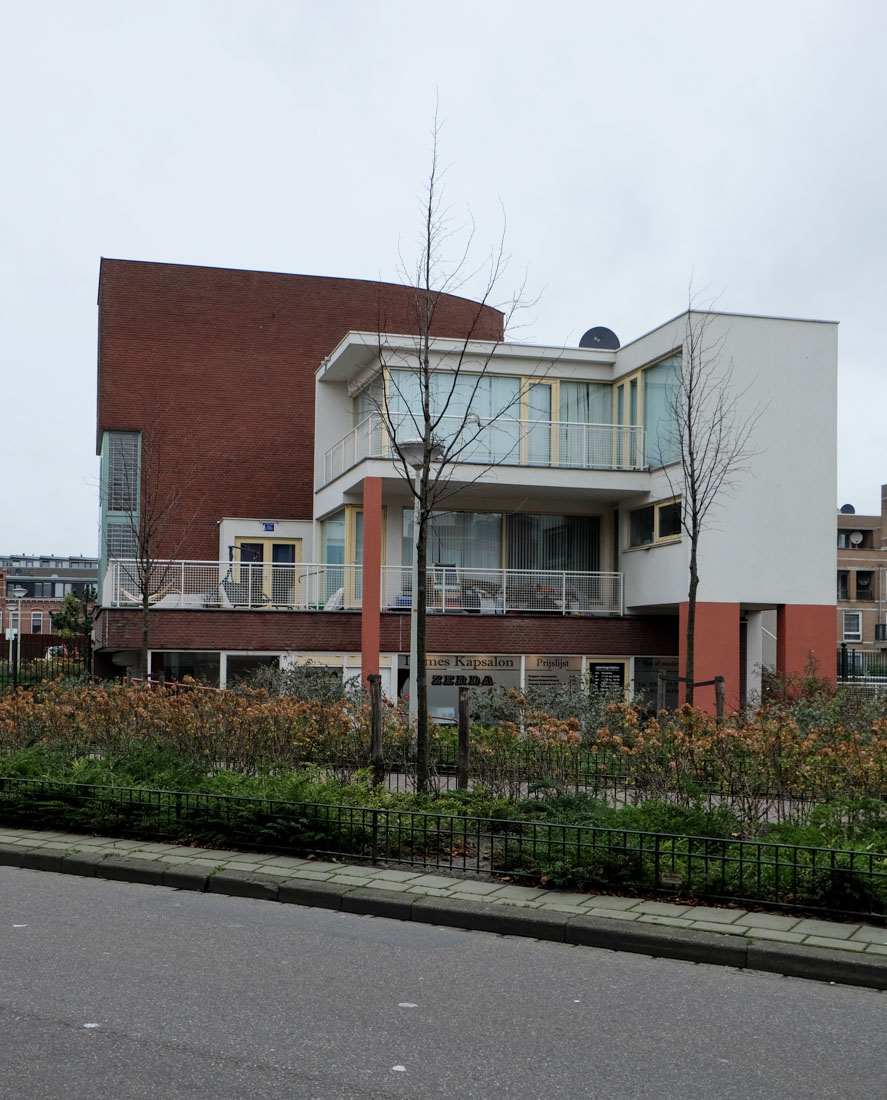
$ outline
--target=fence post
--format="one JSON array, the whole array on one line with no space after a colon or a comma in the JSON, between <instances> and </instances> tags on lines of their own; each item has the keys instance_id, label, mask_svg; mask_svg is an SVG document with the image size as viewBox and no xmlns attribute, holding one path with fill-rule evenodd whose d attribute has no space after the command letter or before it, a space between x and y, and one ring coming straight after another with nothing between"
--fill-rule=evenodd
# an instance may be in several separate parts
<instances>
[{"instance_id":1,"label":"fence post","mask_svg":"<svg viewBox=\"0 0 887 1100\"><path fill-rule=\"evenodd\" d=\"M371 827L371 864L376 865L378 861L378 836L379 822L378 820L379 812L376 808L371 811L372 816Z\"/></svg>"},{"instance_id":2,"label":"fence post","mask_svg":"<svg viewBox=\"0 0 887 1100\"><path fill-rule=\"evenodd\" d=\"M381 675L377 673L372 673L367 676L370 694L370 761L373 773L373 786L381 785L385 777L385 770L382 737L382 708Z\"/></svg>"},{"instance_id":3,"label":"fence post","mask_svg":"<svg viewBox=\"0 0 887 1100\"><path fill-rule=\"evenodd\" d=\"M657 713L666 710L666 697L667 675L666 670L660 669L657 674L657 686L656 707Z\"/></svg>"},{"instance_id":4,"label":"fence post","mask_svg":"<svg viewBox=\"0 0 887 1100\"><path fill-rule=\"evenodd\" d=\"M469 780L469 734L470 726L469 703L469 688L460 686L458 701L458 745L457 768L457 789L467 789Z\"/></svg>"},{"instance_id":5,"label":"fence post","mask_svg":"<svg viewBox=\"0 0 887 1100\"><path fill-rule=\"evenodd\" d=\"M725 680L723 676L714 676L714 683L716 706L716 715L718 719L724 718L725 702Z\"/></svg>"},{"instance_id":6,"label":"fence post","mask_svg":"<svg viewBox=\"0 0 887 1100\"><path fill-rule=\"evenodd\" d=\"M847 645L845 641L842 641L840 648L840 669L839 676L842 681L847 681Z\"/></svg>"}]
</instances>

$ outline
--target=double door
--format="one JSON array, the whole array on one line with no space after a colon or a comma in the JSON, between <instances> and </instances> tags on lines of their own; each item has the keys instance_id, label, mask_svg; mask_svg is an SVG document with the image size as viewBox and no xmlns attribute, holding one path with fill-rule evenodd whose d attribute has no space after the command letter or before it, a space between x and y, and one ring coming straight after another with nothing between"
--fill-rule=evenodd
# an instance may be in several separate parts
<instances>
[{"instance_id":1,"label":"double door","mask_svg":"<svg viewBox=\"0 0 887 1100\"><path fill-rule=\"evenodd\" d=\"M301 539L283 540L237 538L235 542L235 570L238 574L238 584L247 586L250 605L270 604L280 607L293 607L299 605L300 585L298 566L301 561Z\"/></svg>"}]
</instances>

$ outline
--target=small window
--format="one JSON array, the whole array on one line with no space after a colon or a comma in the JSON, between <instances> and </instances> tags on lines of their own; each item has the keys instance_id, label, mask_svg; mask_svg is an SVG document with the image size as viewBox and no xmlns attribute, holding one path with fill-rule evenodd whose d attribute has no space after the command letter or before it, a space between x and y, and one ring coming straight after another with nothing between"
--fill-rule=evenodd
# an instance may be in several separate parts
<instances>
[{"instance_id":1,"label":"small window","mask_svg":"<svg viewBox=\"0 0 887 1100\"><path fill-rule=\"evenodd\" d=\"M632 511L630 515L630 546L634 547L649 544L654 541L654 532L655 510L653 506Z\"/></svg>"},{"instance_id":2,"label":"small window","mask_svg":"<svg viewBox=\"0 0 887 1100\"><path fill-rule=\"evenodd\" d=\"M629 547L642 547L662 541L669 541L679 538L681 534L681 500L670 500L631 511L629 521Z\"/></svg>"},{"instance_id":3,"label":"small window","mask_svg":"<svg viewBox=\"0 0 887 1100\"><path fill-rule=\"evenodd\" d=\"M38 634L42 633L43 627L43 615L42 611L35 611L31 613L31 634Z\"/></svg>"},{"instance_id":4,"label":"small window","mask_svg":"<svg viewBox=\"0 0 887 1100\"><path fill-rule=\"evenodd\" d=\"M861 618L861 612L843 612L843 637L845 641L862 641Z\"/></svg>"},{"instance_id":5,"label":"small window","mask_svg":"<svg viewBox=\"0 0 887 1100\"><path fill-rule=\"evenodd\" d=\"M681 535L681 505L680 501L658 506L658 538L663 539Z\"/></svg>"}]
</instances>

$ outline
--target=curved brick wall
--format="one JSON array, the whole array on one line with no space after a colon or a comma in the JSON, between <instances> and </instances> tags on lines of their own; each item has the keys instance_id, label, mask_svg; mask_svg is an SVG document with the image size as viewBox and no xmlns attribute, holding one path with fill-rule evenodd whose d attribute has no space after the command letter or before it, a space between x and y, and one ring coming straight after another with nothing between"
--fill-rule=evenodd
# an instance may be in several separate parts
<instances>
[{"instance_id":1,"label":"curved brick wall","mask_svg":"<svg viewBox=\"0 0 887 1100\"><path fill-rule=\"evenodd\" d=\"M312 518L314 373L347 330L416 332L414 289L369 281L104 259L101 265L99 288L98 430L143 431L145 467L163 491L181 493L176 509L188 529L159 552L186 559L216 559L218 543L216 521L226 516L308 519ZM462 298L442 296L435 312L434 334L495 339L502 336L502 314Z\"/></svg>"}]
</instances>

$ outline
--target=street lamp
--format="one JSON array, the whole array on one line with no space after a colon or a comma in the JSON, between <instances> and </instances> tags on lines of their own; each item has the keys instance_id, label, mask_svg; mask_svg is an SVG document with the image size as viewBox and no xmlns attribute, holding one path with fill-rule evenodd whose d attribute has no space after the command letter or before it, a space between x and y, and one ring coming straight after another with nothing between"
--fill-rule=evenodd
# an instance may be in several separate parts
<instances>
[{"instance_id":1,"label":"street lamp","mask_svg":"<svg viewBox=\"0 0 887 1100\"><path fill-rule=\"evenodd\" d=\"M27 595L27 591L22 585L15 585L7 589L7 594L18 601L17 605L7 604L10 617L10 626L7 630L6 636L9 641L9 660L12 668L14 686L18 685L19 670L21 663L21 636L22 598ZM17 626L12 628L12 614L15 613Z\"/></svg>"},{"instance_id":2,"label":"street lamp","mask_svg":"<svg viewBox=\"0 0 887 1100\"><path fill-rule=\"evenodd\" d=\"M418 541L421 510L421 477L426 451L426 442L420 438L397 443L399 452L406 466L413 469L415 476L413 525L410 639L409 694L409 717L412 724L418 717L417 683L418 669L418 616L419 612L418 585L419 576ZM439 442L432 440L430 445L429 462L440 462L444 455L444 448Z\"/></svg>"}]
</instances>

